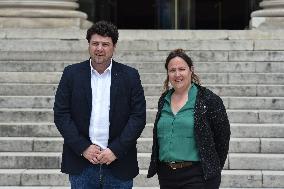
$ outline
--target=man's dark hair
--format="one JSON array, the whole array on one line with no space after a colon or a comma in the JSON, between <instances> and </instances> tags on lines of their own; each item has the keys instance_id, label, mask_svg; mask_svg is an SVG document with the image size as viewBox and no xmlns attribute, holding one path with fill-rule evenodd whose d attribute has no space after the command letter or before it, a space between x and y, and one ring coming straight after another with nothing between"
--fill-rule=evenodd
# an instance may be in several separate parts
<instances>
[{"instance_id":1,"label":"man's dark hair","mask_svg":"<svg viewBox=\"0 0 284 189\"><path fill-rule=\"evenodd\" d=\"M97 34L106 37L111 37L112 41L114 45L117 43L119 35L117 27L113 24L109 22L105 21L98 21L91 27L87 30L87 33L86 38L90 44L90 40L92 36L92 35Z\"/></svg>"}]
</instances>

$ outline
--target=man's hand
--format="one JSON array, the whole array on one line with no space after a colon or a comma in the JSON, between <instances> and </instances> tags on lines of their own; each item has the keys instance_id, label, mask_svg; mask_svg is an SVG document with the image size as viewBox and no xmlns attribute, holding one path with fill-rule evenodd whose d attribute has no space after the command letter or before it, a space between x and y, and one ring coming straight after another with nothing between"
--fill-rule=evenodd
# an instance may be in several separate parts
<instances>
[{"instance_id":1,"label":"man's hand","mask_svg":"<svg viewBox=\"0 0 284 189\"><path fill-rule=\"evenodd\" d=\"M97 156L97 160L98 160L100 164L105 164L109 165L111 163L116 159L117 159L117 158L113 152L108 148L104 149L106 150L101 151L101 153Z\"/></svg>"},{"instance_id":2,"label":"man's hand","mask_svg":"<svg viewBox=\"0 0 284 189\"><path fill-rule=\"evenodd\" d=\"M101 152L100 149L100 147L96 145L92 144L94 145L90 145L83 153L83 156L93 164L96 164L100 163L97 158Z\"/></svg>"}]
</instances>

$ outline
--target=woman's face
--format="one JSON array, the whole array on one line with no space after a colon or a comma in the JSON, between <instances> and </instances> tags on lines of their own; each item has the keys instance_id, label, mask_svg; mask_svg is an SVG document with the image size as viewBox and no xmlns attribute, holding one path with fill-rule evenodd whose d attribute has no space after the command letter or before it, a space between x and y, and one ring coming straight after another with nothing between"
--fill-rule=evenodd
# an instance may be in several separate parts
<instances>
[{"instance_id":1,"label":"woman's face","mask_svg":"<svg viewBox=\"0 0 284 189\"><path fill-rule=\"evenodd\" d=\"M188 65L183 59L179 57L175 57L169 61L168 67L168 71L169 81L175 90L182 89L187 90L191 83L192 69Z\"/></svg>"}]
</instances>

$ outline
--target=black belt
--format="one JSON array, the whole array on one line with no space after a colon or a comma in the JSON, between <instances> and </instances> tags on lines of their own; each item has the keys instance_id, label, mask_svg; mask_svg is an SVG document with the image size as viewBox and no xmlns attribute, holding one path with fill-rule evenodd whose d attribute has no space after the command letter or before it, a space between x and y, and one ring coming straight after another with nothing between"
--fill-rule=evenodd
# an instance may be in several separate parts
<instances>
[{"instance_id":1,"label":"black belt","mask_svg":"<svg viewBox=\"0 0 284 189\"><path fill-rule=\"evenodd\" d=\"M195 161L184 161L182 162L161 162L161 164L169 166L171 169L177 169L184 168L188 168L194 165L195 164L199 163Z\"/></svg>"}]
</instances>

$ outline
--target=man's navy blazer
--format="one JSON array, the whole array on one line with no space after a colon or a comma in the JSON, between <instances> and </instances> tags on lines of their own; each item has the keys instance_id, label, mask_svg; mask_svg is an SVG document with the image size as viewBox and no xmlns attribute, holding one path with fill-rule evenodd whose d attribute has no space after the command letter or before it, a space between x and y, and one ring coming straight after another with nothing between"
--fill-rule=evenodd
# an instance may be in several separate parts
<instances>
[{"instance_id":1,"label":"man's navy blazer","mask_svg":"<svg viewBox=\"0 0 284 189\"><path fill-rule=\"evenodd\" d=\"M136 146L137 140L145 126L146 118L146 103L143 89L141 84L140 77L137 70L128 66L112 61L110 96L110 105L109 120L110 122L108 148L116 155L117 159L108 166L111 170L113 174L119 178L127 180L133 178L138 175L139 171L137 159L137 150ZM68 66L64 69L55 97L54 108L54 121L56 126L64 139L62 159L61 167L61 171L68 174L77 174L81 173L83 169L90 165L90 162L82 156L83 151L92 144L89 137L89 128L92 105L91 74L90 59L86 61Z\"/></svg>"}]
</instances>

